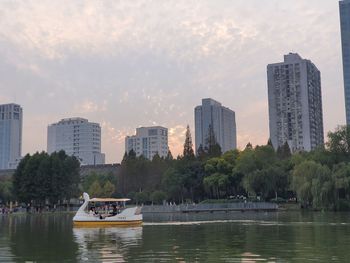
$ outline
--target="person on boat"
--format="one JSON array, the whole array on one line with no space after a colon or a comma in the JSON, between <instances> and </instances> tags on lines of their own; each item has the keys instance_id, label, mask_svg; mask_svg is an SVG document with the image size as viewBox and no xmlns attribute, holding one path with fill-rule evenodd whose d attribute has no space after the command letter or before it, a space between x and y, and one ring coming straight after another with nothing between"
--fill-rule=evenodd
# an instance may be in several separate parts
<instances>
[{"instance_id":1,"label":"person on boat","mask_svg":"<svg viewBox=\"0 0 350 263\"><path fill-rule=\"evenodd\" d=\"M91 215L94 215L95 214L94 207L91 207L89 211L90 216Z\"/></svg>"},{"instance_id":2,"label":"person on boat","mask_svg":"<svg viewBox=\"0 0 350 263\"><path fill-rule=\"evenodd\" d=\"M89 211L89 215L96 216L100 215L99 214L95 207L91 207Z\"/></svg>"},{"instance_id":3,"label":"person on boat","mask_svg":"<svg viewBox=\"0 0 350 263\"><path fill-rule=\"evenodd\" d=\"M115 204L111 207L113 208L112 212L112 216L114 216L118 214L118 210L116 205Z\"/></svg>"}]
</instances>

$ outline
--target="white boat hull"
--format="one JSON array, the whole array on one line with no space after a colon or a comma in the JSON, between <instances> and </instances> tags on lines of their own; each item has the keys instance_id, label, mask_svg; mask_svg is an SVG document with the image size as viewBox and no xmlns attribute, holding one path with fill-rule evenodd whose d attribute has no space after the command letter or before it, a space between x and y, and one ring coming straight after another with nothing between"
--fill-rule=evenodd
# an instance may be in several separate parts
<instances>
[{"instance_id":1,"label":"white boat hull","mask_svg":"<svg viewBox=\"0 0 350 263\"><path fill-rule=\"evenodd\" d=\"M84 203L79 209L76 214L73 218L73 222L75 226L87 226L110 225L138 225L142 224L143 218L139 207L133 207L124 209L121 213L113 216L94 215L86 212L85 209L87 207L89 200L89 196L84 194Z\"/></svg>"}]
</instances>

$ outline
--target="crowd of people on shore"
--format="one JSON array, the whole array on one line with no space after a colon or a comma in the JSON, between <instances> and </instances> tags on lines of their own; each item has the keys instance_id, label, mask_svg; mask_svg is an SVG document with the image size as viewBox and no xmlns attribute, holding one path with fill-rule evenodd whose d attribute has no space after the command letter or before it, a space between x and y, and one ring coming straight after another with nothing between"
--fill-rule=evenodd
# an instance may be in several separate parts
<instances>
[{"instance_id":1,"label":"crowd of people on shore","mask_svg":"<svg viewBox=\"0 0 350 263\"><path fill-rule=\"evenodd\" d=\"M8 207L4 205L0 205L0 214L4 215L13 213L14 211L15 210L11 209Z\"/></svg>"}]
</instances>

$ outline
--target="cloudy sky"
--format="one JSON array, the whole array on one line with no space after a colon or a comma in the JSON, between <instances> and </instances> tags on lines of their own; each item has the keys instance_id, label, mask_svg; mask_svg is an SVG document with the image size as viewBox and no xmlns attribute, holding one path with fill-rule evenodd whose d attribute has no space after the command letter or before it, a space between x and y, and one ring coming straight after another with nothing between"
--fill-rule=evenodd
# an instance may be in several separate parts
<instances>
[{"instance_id":1,"label":"cloudy sky","mask_svg":"<svg viewBox=\"0 0 350 263\"><path fill-rule=\"evenodd\" d=\"M119 162L123 156L125 135L134 133L136 127L156 124L169 127L169 143L174 156L181 152L185 128L188 123L194 135L194 116L193 109L205 97L212 97L236 112L239 148L243 148L249 141L255 144L265 144L268 138L268 120L266 64L283 60L283 55L289 52L297 52L305 58L311 59L321 71L325 131L333 130L336 126L345 122L338 6L337 0L147 0L97 0L93 1L49 0L0 0L0 103L17 102L24 108L23 153L45 150L47 125L66 117L80 116L101 124L103 130L102 149L106 154L107 162Z\"/></svg>"}]
</instances>

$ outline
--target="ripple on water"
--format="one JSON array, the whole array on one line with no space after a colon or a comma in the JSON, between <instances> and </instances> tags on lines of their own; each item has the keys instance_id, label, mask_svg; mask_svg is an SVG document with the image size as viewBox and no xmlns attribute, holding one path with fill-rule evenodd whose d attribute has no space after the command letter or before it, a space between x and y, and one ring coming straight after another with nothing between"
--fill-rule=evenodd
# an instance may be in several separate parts
<instances>
[{"instance_id":1,"label":"ripple on water","mask_svg":"<svg viewBox=\"0 0 350 263\"><path fill-rule=\"evenodd\" d=\"M291 214L291 217L274 217L268 220L216 220L161 223L145 223L143 227L127 228L72 228L71 217L55 215L51 216L43 215L17 218L13 220L0 221L0 262L23 262L27 260L35 262L163 262L308 262L346 262L350 257L350 214L344 215L323 214L314 218L309 216ZM54 251L69 252L75 257L71 261L63 260L53 260L58 258L67 259L67 255L61 256Z\"/></svg>"}]
</instances>

